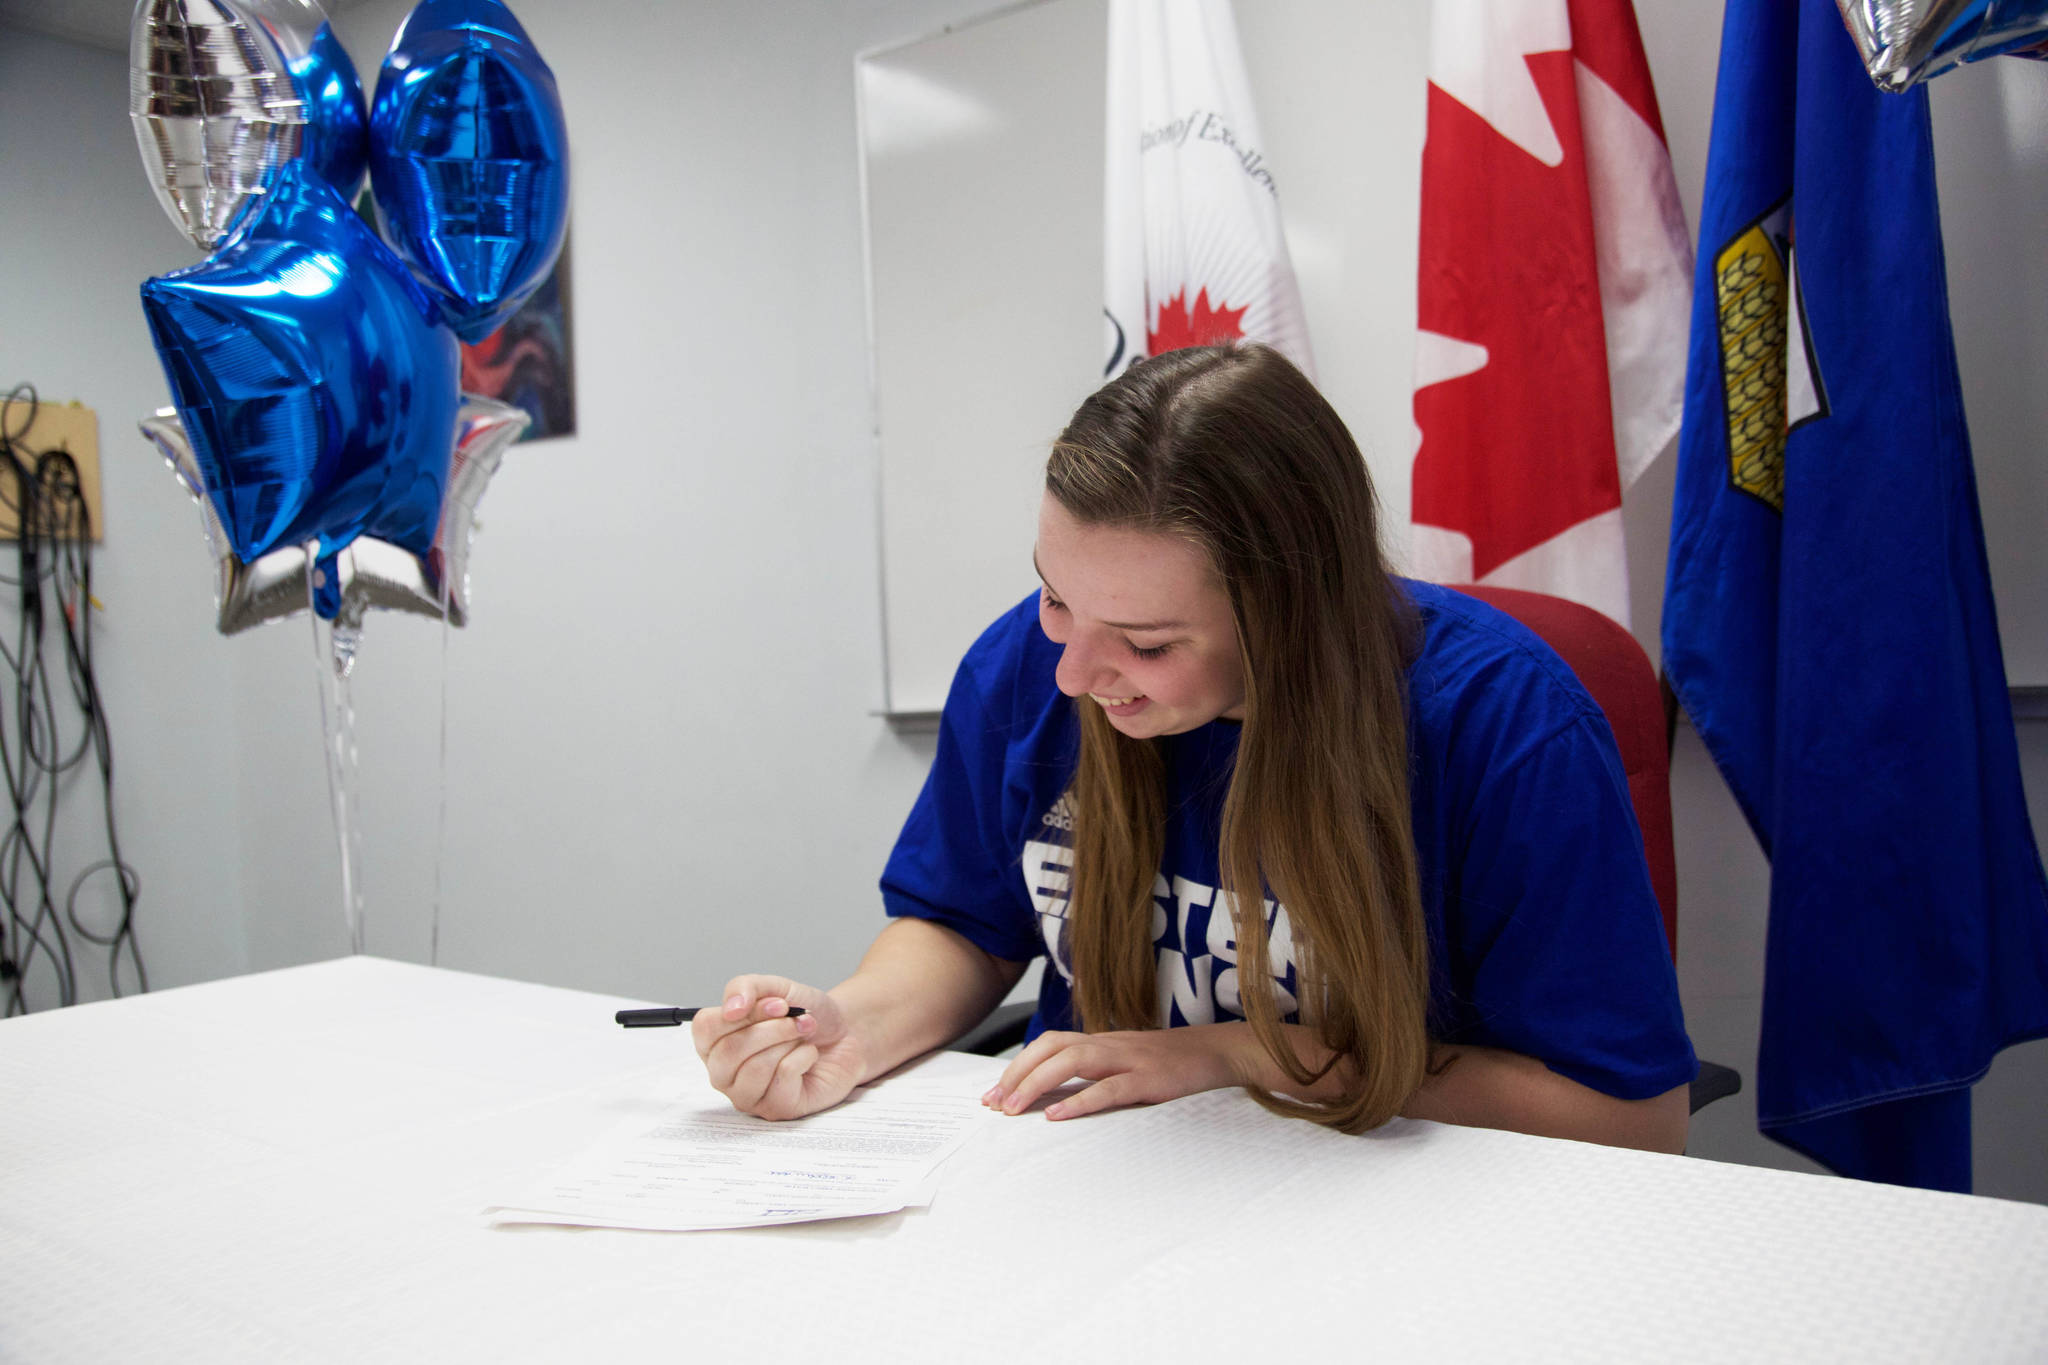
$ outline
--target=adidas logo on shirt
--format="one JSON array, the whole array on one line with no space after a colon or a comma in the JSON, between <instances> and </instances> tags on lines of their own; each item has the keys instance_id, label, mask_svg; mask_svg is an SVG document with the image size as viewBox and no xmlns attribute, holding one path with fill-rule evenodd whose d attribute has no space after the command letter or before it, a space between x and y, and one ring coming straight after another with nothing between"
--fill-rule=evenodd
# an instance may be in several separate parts
<instances>
[{"instance_id":1,"label":"adidas logo on shirt","mask_svg":"<svg viewBox=\"0 0 2048 1365\"><path fill-rule=\"evenodd\" d=\"M1043 825L1069 832L1073 831L1074 815L1071 799L1068 794L1062 794L1054 805L1042 818Z\"/></svg>"}]
</instances>

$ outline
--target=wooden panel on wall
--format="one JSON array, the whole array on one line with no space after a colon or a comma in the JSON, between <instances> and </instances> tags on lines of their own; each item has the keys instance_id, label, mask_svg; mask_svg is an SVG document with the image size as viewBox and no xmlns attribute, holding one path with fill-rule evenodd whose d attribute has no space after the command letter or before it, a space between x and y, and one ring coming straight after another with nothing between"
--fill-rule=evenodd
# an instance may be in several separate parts
<instances>
[{"instance_id":1,"label":"wooden panel on wall","mask_svg":"<svg viewBox=\"0 0 2048 1365\"><path fill-rule=\"evenodd\" d=\"M55 450L68 453L77 466L80 489L94 542L104 539L101 499L97 418L93 410L76 403L58 403L44 400L32 407L24 401L0 401L0 431L4 431L12 444L16 459L32 473L38 456ZM22 498L12 463L0 462L0 539L18 539Z\"/></svg>"}]
</instances>

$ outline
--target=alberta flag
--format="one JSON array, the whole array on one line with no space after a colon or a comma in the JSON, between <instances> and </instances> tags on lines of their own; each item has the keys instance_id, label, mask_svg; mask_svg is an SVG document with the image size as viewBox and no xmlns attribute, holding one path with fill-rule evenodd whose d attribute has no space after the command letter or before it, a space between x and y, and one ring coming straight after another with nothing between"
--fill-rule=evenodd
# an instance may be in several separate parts
<instances>
[{"instance_id":1,"label":"alberta flag","mask_svg":"<svg viewBox=\"0 0 2048 1365\"><path fill-rule=\"evenodd\" d=\"M1726 10L1695 286L1691 349L1663 623L1663 666L1773 864L1757 1090L1760 1129L1842 1174L1953 1191L1970 1188L1970 1088L2002 1047L2048 1031L2048 893L2026 813L1948 318L1926 90L1881 95L1864 72L1833 0L1731 0Z\"/></svg>"},{"instance_id":2,"label":"alberta flag","mask_svg":"<svg viewBox=\"0 0 2048 1365\"><path fill-rule=\"evenodd\" d=\"M1676 435L1681 407L1693 255L1631 0L1435 0L1421 192L1415 415L1419 440L1413 474L1410 567L1421 576L1448 583L1480 582L1549 593L1585 603L1627 626L1629 605L1622 513L1623 492Z\"/></svg>"},{"instance_id":3,"label":"alberta flag","mask_svg":"<svg viewBox=\"0 0 2048 1365\"><path fill-rule=\"evenodd\" d=\"M1109 0L1105 211L1105 377L1113 377L1139 358L1179 348L1242 337L1273 345L1313 379L1314 371L1300 296L1280 223L1276 182L1259 133L1229 0Z\"/></svg>"}]
</instances>

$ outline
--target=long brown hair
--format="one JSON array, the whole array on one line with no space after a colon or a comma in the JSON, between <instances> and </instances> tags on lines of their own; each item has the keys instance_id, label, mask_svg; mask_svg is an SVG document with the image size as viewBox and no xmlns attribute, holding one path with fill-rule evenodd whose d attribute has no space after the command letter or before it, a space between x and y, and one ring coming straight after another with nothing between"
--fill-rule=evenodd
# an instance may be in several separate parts
<instances>
[{"instance_id":1,"label":"long brown hair","mask_svg":"<svg viewBox=\"0 0 2048 1365\"><path fill-rule=\"evenodd\" d=\"M1404 672L1415 643L1414 615L1380 554L1375 498L1360 451L1336 413L1293 364L1263 345L1183 349L1137 363L1086 401L1051 450L1046 489L1077 521L1180 536L1205 550L1231 602L1246 676L1243 722L1234 772L1221 814L1219 913L1235 905L1241 1008L1263 1049L1301 1086L1321 1078L1286 1043L1270 964L1269 897L1285 905L1296 957L1299 1017L1330 1050L1344 1093L1326 1105L1255 1091L1268 1109L1359 1132L1394 1116L1422 1080L1429 1053L1427 943L1412 836ZM1084 701L1079 754L1070 792L1074 816L1068 935L1077 1011L1086 1030L1154 1028L1159 1008L1151 934L1152 898L1164 844L1164 769L1154 741L1126 738Z\"/></svg>"}]
</instances>

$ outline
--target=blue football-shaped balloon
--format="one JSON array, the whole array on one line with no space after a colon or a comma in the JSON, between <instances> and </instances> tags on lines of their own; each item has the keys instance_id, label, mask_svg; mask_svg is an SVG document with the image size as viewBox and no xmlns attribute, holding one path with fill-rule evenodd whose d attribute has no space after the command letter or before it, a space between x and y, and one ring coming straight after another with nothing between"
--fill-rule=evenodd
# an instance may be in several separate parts
<instances>
[{"instance_id":1,"label":"blue football-shaped balloon","mask_svg":"<svg viewBox=\"0 0 2048 1365\"><path fill-rule=\"evenodd\" d=\"M305 107L306 121L301 154L344 199L352 200L366 170L368 158L367 111L360 80L353 63L328 24L321 23L304 53L289 57L290 72Z\"/></svg>"},{"instance_id":2,"label":"blue football-shaped balloon","mask_svg":"<svg viewBox=\"0 0 2048 1365\"><path fill-rule=\"evenodd\" d=\"M365 533L421 554L432 549L457 420L459 360L456 342L402 264L307 162L296 159L212 257L195 266L144 282L141 296L153 339L211 501L235 556L248 563L275 547L316 542L315 557L324 559Z\"/></svg>"},{"instance_id":3,"label":"blue football-shaped balloon","mask_svg":"<svg viewBox=\"0 0 2048 1365\"><path fill-rule=\"evenodd\" d=\"M568 217L569 163L566 127L554 78L516 18L498 0L422 0L401 27L382 66L371 112L371 178L391 243L421 281L439 297L450 326L466 341L477 342L494 331L542 283L560 251Z\"/></svg>"}]
</instances>

